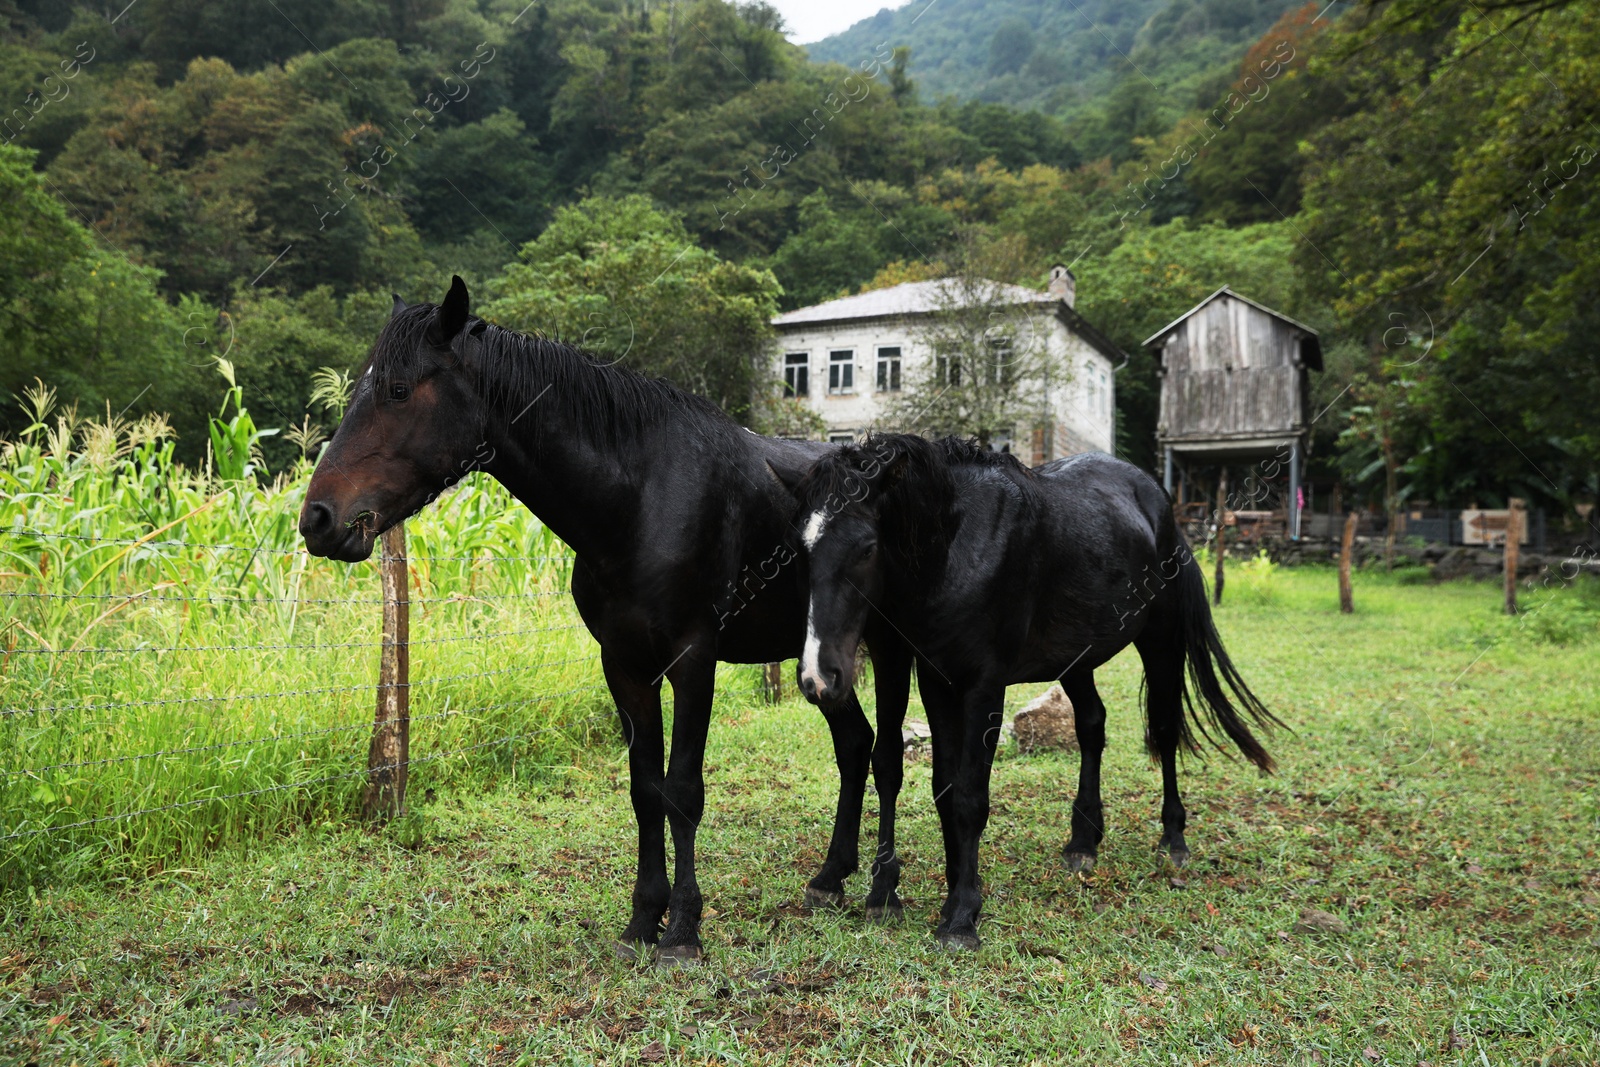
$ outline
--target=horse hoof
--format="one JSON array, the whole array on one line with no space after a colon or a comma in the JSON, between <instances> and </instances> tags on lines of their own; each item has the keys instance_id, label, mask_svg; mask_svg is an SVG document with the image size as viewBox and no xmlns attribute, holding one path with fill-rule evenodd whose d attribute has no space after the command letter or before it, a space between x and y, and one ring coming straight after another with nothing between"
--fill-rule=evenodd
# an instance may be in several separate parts
<instances>
[{"instance_id":1,"label":"horse hoof","mask_svg":"<svg viewBox=\"0 0 1600 1067\"><path fill-rule=\"evenodd\" d=\"M845 894L841 891L830 891L807 885L804 894L804 906L809 909L837 909L843 907L845 902Z\"/></svg>"},{"instance_id":2,"label":"horse hoof","mask_svg":"<svg viewBox=\"0 0 1600 1067\"><path fill-rule=\"evenodd\" d=\"M1096 865L1097 857L1093 854L1075 851L1070 851L1063 854L1063 863L1068 871L1086 875L1092 873Z\"/></svg>"},{"instance_id":3,"label":"horse hoof","mask_svg":"<svg viewBox=\"0 0 1600 1067\"><path fill-rule=\"evenodd\" d=\"M901 922L904 917L903 907L899 904L887 904L885 905L868 905L865 909L865 917L868 922L884 925L888 925Z\"/></svg>"},{"instance_id":4,"label":"horse hoof","mask_svg":"<svg viewBox=\"0 0 1600 1067\"><path fill-rule=\"evenodd\" d=\"M643 954L648 954L648 947L641 942L632 943L620 940L613 941L612 948L614 957L618 960L628 962L637 962Z\"/></svg>"},{"instance_id":5,"label":"horse hoof","mask_svg":"<svg viewBox=\"0 0 1600 1067\"><path fill-rule=\"evenodd\" d=\"M657 950L656 965L662 969L674 969L699 966L703 953L698 945L676 945L678 946L662 947Z\"/></svg>"},{"instance_id":6,"label":"horse hoof","mask_svg":"<svg viewBox=\"0 0 1600 1067\"><path fill-rule=\"evenodd\" d=\"M964 933L942 932L937 935L940 946L947 951L954 953L973 952L978 950L981 946L981 939L974 933Z\"/></svg>"},{"instance_id":7,"label":"horse hoof","mask_svg":"<svg viewBox=\"0 0 1600 1067\"><path fill-rule=\"evenodd\" d=\"M1186 848L1167 850L1167 859L1171 866L1178 869L1184 868L1188 863L1190 859L1190 851Z\"/></svg>"}]
</instances>

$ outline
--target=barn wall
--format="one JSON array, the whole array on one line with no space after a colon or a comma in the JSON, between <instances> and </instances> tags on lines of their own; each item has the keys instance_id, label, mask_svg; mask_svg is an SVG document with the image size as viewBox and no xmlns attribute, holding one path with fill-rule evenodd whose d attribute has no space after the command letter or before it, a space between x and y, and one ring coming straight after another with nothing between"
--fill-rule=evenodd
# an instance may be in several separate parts
<instances>
[{"instance_id":1,"label":"barn wall","mask_svg":"<svg viewBox=\"0 0 1600 1067\"><path fill-rule=\"evenodd\" d=\"M1159 431L1164 438L1208 437L1296 432L1306 424L1303 382L1305 372L1298 364L1299 332L1289 324L1225 293L1178 325L1165 345Z\"/></svg>"}]
</instances>

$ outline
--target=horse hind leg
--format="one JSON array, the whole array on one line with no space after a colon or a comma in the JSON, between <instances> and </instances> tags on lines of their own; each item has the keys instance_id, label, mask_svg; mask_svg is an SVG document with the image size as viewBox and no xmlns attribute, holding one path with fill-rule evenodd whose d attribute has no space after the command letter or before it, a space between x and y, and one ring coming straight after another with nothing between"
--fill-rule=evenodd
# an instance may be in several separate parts
<instances>
[{"instance_id":1,"label":"horse hind leg","mask_svg":"<svg viewBox=\"0 0 1600 1067\"><path fill-rule=\"evenodd\" d=\"M1086 873L1091 872L1097 863L1098 847L1104 835L1104 814L1101 793L1101 767L1105 738L1106 710L1095 686L1092 672L1070 672L1062 678L1061 684L1072 705L1081 758L1079 783L1071 813L1071 836L1063 851L1063 862L1070 871Z\"/></svg>"},{"instance_id":2,"label":"horse hind leg","mask_svg":"<svg viewBox=\"0 0 1600 1067\"><path fill-rule=\"evenodd\" d=\"M1183 704L1184 664L1183 646L1177 637L1153 632L1158 627L1150 627L1137 643L1146 675L1148 747L1160 760L1163 780L1162 831L1156 850L1166 855L1173 866L1180 868L1187 864L1191 854L1185 840L1186 814L1178 787L1176 757L1184 732L1184 708Z\"/></svg>"}]
</instances>

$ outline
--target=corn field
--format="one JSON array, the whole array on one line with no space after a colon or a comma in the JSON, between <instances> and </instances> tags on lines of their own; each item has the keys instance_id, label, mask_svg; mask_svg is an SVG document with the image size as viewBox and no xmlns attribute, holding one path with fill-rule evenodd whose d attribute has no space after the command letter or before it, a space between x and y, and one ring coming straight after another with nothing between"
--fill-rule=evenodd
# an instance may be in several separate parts
<instances>
[{"instance_id":1,"label":"corn field","mask_svg":"<svg viewBox=\"0 0 1600 1067\"><path fill-rule=\"evenodd\" d=\"M312 465L306 460L266 482L244 463L225 476L175 463L171 431L159 417L80 419L75 411L57 412L43 387L27 397L33 422L0 456L0 890L64 881L130 879L181 865L206 851L354 815L371 727L381 619L377 567L313 559L300 546L295 524ZM567 595L572 558L565 546L491 480L468 480L410 522L412 791L467 778L531 778L617 736L594 645Z\"/></svg>"}]
</instances>

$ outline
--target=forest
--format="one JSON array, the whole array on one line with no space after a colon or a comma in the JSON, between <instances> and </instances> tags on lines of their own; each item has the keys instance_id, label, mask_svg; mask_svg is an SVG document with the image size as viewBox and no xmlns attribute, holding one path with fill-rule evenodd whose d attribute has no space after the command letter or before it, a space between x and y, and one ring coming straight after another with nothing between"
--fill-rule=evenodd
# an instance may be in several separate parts
<instances>
[{"instance_id":1,"label":"forest","mask_svg":"<svg viewBox=\"0 0 1600 1067\"><path fill-rule=\"evenodd\" d=\"M249 407L264 473L314 455L337 421L336 392L316 385L359 365L393 298L438 300L453 272L467 279L483 314L506 325L574 339L705 394L758 431L774 420L764 355L774 312L967 267L1037 288L1054 261L1073 265L1080 311L1130 355L1117 380L1119 452L1153 465L1156 370L1139 342L1223 283L1318 328L1328 363L1315 385L1310 481L1377 504L1391 482L1403 502L1497 507L1512 495L1568 511L1600 490L1600 359L1590 338L1600 266L1600 200L1593 181L1600 108L1600 11L1563 0L1226 5L1208 0L1148 4L1134 58L1049 99L989 91L936 71L920 82L915 52L888 22L880 39L858 28L808 52L786 41L778 12L761 2L601 0L139 0L128 6L0 0L0 311L8 336L0 392L18 396L40 378L87 417L167 416L186 463L207 463L209 425L225 392ZM1017 21L972 22L968 50L995 79L1047 63L1005 52ZM29 415L8 401L0 435L23 431ZM236 372L239 395L217 374L219 357Z\"/></svg>"}]
</instances>

